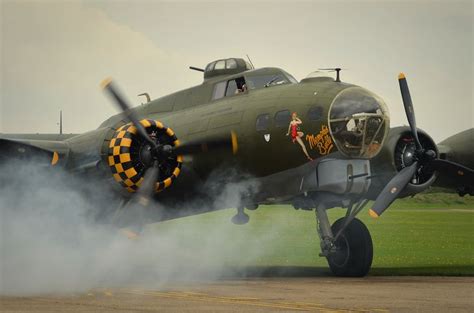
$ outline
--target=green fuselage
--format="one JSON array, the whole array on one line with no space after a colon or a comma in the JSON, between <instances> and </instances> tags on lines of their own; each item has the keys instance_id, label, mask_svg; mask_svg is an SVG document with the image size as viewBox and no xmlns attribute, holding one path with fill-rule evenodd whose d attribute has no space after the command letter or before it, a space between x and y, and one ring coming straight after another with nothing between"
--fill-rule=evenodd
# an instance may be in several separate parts
<instances>
[{"instance_id":1,"label":"green fuselage","mask_svg":"<svg viewBox=\"0 0 474 313\"><path fill-rule=\"evenodd\" d=\"M234 157L237 164L251 174L260 177L298 166L308 161L299 144L293 141L291 134L287 136L289 122L278 123L275 119L277 113L283 111L296 112L302 123L298 129L304 134L301 138L311 158L316 159L338 150L333 142L324 142L324 136L318 137L324 127L328 127L328 111L335 97L343 90L355 86L347 83L337 83L329 77L314 78L305 80L298 84L285 84L252 90L213 101L211 100L213 87L218 82L232 79L232 77L218 77L206 82L202 85L161 98L136 108L137 113L141 116L160 121L167 126L172 128L181 142L235 131L238 137L239 153ZM218 157L201 156L194 157L193 166L198 173L206 173L215 167ZM282 71L273 67L236 75L235 77L260 74L277 75ZM268 130L257 130L257 117L263 114L268 114L270 118ZM100 127L115 128L123 123L121 115L110 118ZM309 110L318 108L316 116L308 116ZM71 142L80 139L75 137Z\"/></svg>"},{"instance_id":2,"label":"green fuselage","mask_svg":"<svg viewBox=\"0 0 474 313\"><path fill-rule=\"evenodd\" d=\"M277 68L263 68L254 70L249 70L232 75L223 75L209 78L200 85L151 101L134 109L141 118L157 120L173 130L181 142L223 134L227 134L233 131L237 134L239 151L235 156L229 157L229 152L214 152L185 159L185 167L197 174L190 178L184 172L177 180L178 185L196 185L195 177L204 178L223 163L232 165L253 177L264 177L301 166L313 159L316 160L338 151L338 146L330 131L329 118L330 110L335 98L344 91L350 89L372 98L372 94L363 88L326 77L307 78L298 83L287 73ZM101 124L98 129L65 139L63 143L69 149L60 158L67 169L77 172L90 170L96 174L111 180L112 174L107 163L109 142L118 128L128 122L122 113L111 117ZM229 94L230 81L244 79L249 86L247 90L241 93L233 92ZM228 83L227 94L215 99L217 85ZM272 77L283 77L282 81L265 87L262 83L261 78L271 81ZM54 148L35 140L25 141L46 149ZM290 124L295 112L299 123L294 128ZM384 131L378 143L382 144ZM161 195L166 195L169 189Z\"/></svg>"}]
</instances>

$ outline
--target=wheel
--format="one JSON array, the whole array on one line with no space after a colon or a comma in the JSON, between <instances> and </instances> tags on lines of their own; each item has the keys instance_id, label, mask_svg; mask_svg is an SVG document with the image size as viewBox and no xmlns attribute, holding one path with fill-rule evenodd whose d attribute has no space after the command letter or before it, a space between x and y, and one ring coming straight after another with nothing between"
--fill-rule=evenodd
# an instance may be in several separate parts
<instances>
[{"instance_id":1,"label":"wheel","mask_svg":"<svg viewBox=\"0 0 474 313\"><path fill-rule=\"evenodd\" d=\"M371 267L373 256L373 246L370 234L366 226L358 219L354 218L341 234L335 243L336 251L331 253L327 256L327 260L332 273L337 276L348 277L361 277L367 275ZM340 218L330 227L335 237L344 224L344 218Z\"/></svg>"}]
</instances>

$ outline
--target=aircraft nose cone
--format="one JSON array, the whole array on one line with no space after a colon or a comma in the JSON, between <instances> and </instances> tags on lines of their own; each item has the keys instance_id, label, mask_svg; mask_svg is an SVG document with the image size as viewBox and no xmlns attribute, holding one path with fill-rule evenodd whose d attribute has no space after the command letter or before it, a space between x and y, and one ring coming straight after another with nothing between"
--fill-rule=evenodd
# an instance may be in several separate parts
<instances>
[{"instance_id":1,"label":"aircraft nose cone","mask_svg":"<svg viewBox=\"0 0 474 313\"><path fill-rule=\"evenodd\" d=\"M387 107L383 100L379 97L366 89L358 87L352 87L343 90L335 97L331 105L329 115L329 123L331 132L338 150L347 156L358 158L371 158L377 155L381 148L389 129L389 117Z\"/></svg>"}]
</instances>

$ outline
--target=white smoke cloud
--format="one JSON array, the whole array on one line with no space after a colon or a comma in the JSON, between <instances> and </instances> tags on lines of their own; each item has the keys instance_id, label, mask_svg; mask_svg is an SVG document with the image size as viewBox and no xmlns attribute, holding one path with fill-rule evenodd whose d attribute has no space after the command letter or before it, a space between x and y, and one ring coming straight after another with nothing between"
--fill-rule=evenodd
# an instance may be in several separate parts
<instances>
[{"instance_id":1,"label":"white smoke cloud","mask_svg":"<svg viewBox=\"0 0 474 313\"><path fill-rule=\"evenodd\" d=\"M144 235L137 240L130 240L116 229L94 221L98 209L116 205L113 195L108 193L107 188L98 188L95 184L59 171L53 173L50 169L22 163L8 163L0 167L1 178L0 193L1 232L0 243L0 294L17 295L75 292L80 292L95 288L109 287L140 282L158 289L169 282L216 279L229 273L228 260L236 260L248 262L259 258L264 251L261 247L251 246L245 251L226 248L228 242L232 240L229 227L242 227L232 225L228 219L214 225L204 225L189 218L185 224L186 228L163 224L154 225L158 230L145 229ZM208 193L214 193L217 207L234 207L239 206L243 196L258 187L252 184L232 183L227 179L216 179L218 173L206 184ZM182 241L194 234L200 234L199 246L192 246ZM272 241L276 235L270 232L261 236L258 241L264 245Z\"/></svg>"}]
</instances>

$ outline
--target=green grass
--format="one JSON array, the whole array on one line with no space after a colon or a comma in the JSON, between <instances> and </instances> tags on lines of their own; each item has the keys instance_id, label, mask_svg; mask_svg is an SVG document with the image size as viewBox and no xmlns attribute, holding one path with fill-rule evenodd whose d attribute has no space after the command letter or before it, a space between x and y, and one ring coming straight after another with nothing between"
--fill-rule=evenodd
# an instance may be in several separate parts
<instances>
[{"instance_id":1,"label":"green grass","mask_svg":"<svg viewBox=\"0 0 474 313\"><path fill-rule=\"evenodd\" d=\"M397 200L385 214L376 220L369 217L366 209L357 216L368 226L372 236L374 245L374 258L371 275L474 275L474 197L461 198L454 194L434 193L422 193L413 198ZM326 259L318 257L319 249L314 212L310 211L295 210L289 206L273 206L261 206L257 211L247 211L251 218L249 224L242 226L236 226L230 223L230 218L235 214L235 210L225 210L151 225L147 230L157 235L172 233L173 237L183 249L198 249L212 245L212 252L219 251L219 257L216 261L227 266L242 267L327 268ZM329 211L331 222L343 216L345 211L341 209L333 209Z\"/></svg>"}]
</instances>

